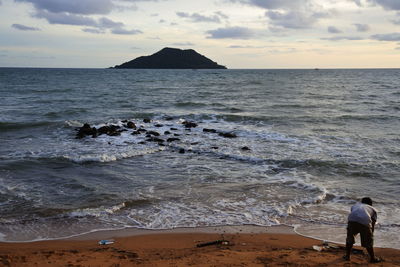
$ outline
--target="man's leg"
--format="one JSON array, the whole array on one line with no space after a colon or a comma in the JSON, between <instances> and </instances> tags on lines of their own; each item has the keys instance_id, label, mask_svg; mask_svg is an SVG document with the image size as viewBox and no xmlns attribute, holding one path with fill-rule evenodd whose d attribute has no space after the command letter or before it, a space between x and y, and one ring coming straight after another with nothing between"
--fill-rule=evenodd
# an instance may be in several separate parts
<instances>
[{"instance_id":1,"label":"man's leg","mask_svg":"<svg viewBox=\"0 0 400 267\"><path fill-rule=\"evenodd\" d=\"M346 253L344 257L343 257L344 259L349 261L350 259L350 257L353 245L352 243L346 243Z\"/></svg>"}]
</instances>

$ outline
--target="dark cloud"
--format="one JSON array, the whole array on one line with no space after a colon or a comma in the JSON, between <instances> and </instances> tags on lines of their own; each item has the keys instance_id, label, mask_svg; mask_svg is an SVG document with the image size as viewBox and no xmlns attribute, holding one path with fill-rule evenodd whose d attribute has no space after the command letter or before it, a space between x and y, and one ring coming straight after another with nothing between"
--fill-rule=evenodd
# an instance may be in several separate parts
<instances>
[{"instance_id":1,"label":"dark cloud","mask_svg":"<svg viewBox=\"0 0 400 267\"><path fill-rule=\"evenodd\" d=\"M282 29L296 29L309 28L320 19L328 16L328 13L323 11L322 7L317 5L312 0L226 0L235 3L241 3L262 8L267 10L265 15L269 20L272 27L275 31Z\"/></svg>"},{"instance_id":2,"label":"dark cloud","mask_svg":"<svg viewBox=\"0 0 400 267\"><path fill-rule=\"evenodd\" d=\"M381 6L386 9L391 10L400 10L400 1L398 0L368 0L368 1L376 4Z\"/></svg>"},{"instance_id":3,"label":"dark cloud","mask_svg":"<svg viewBox=\"0 0 400 267\"><path fill-rule=\"evenodd\" d=\"M306 0L228 0L231 1L229 2L246 4L256 6L266 9L274 9L291 8L295 8L303 5L310 1Z\"/></svg>"},{"instance_id":4,"label":"dark cloud","mask_svg":"<svg viewBox=\"0 0 400 267\"><path fill-rule=\"evenodd\" d=\"M110 13L115 6L112 0L14 0L17 2L27 2L32 3L37 10L45 10L52 13L58 13L67 12L73 14L87 15L96 14L106 14Z\"/></svg>"},{"instance_id":5,"label":"dark cloud","mask_svg":"<svg viewBox=\"0 0 400 267\"><path fill-rule=\"evenodd\" d=\"M111 30L111 33L121 35L134 35L143 33L142 31L134 29L132 30L128 30L120 28L119 30L118 28L116 29Z\"/></svg>"},{"instance_id":6,"label":"dark cloud","mask_svg":"<svg viewBox=\"0 0 400 267\"><path fill-rule=\"evenodd\" d=\"M359 32L366 32L370 30L370 26L366 24L352 24L357 28L355 29Z\"/></svg>"},{"instance_id":7,"label":"dark cloud","mask_svg":"<svg viewBox=\"0 0 400 267\"><path fill-rule=\"evenodd\" d=\"M81 30L84 32L96 34L104 34L105 32L105 31L100 29L94 28L85 28Z\"/></svg>"},{"instance_id":8,"label":"dark cloud","mask_svg":"<svg viewBox=\"0 0 400 267\"><path fill-rule=\"evenodd\" d=\"M395 32L397 33L380 34L376 34L371 36L372 39L380 41L392 41L396 42L400 41L400 32Z\"/></svg>"},{"instance_id":9,"label":"dark cloud","mask_svg":"<svg viewBox=\"0 0 400 267\"><path fill-rule=\"evenodd\" d=\"M83 32L100 34L105 32L106 29L110 29L110 32L114 34L138 34L143 32L136 30L128 30L124 29L125 24L121 22L116 22L112 20L105 17L100 18L96 20L88 16L73 14L65 12L59 13L55 13L49 12L45 10L37 10L36 14L33 15L38 18L43 18L47 20L51 24L71 25L76 26L85 26L91 28L86 28L82 29Z\"/></svg>"},{"instance_id":10,"label":"dark cloud","mask_svg":"<svg viewBox=\"0 0 400 267\"><path fill-rule=\"evenodd\" d=\"M103 17L104 18L100 18L98 22L98 27L101 28L121 28L125 26L124 23L119 22L115 22L107 18Z\"/></svg>"},{"instance_id":11,"label":"dark cloud","mask_svg":"<svg viewBox=\"0 0 400 267\"><path fill-rule=\"evenodd\" d=\"M53 13L46 10L37 10L37 11L34 15L34 17L47 19L46 20L51 24L76 25L81 26L88 26L97 27L98 23L93 19L87 16L79 15L68 13L62 12L64 13Z\"/></svg>"},{"instance_id":12,"label":"dark cloud","mask_svg":"<svg viewBox=\"0 0 400 267\"><path fill-rule=\"evenodd\" d=\"M325 13L315 12L308 13L306 12L287 10L288 11L268 10L265 14L269 19L271 24L276 27L292 29L300 29L309 28L321 18L329 16Z\"/></svg>"},{"instance_id":13,"label":"dark cloud","mask_svg":"<svg viewBox=\"0 0 400 267\"><path fill-rule=\"evenodd\" d=\"M13 24L10 26L18 30L27 31L40 31L40 29L38 28L27 26L19 24Z\"/></svg>"},{"instance_id":14,"label":"dark cloud","mask_svg":"<svg viewBox=\"0 0 400 267\"><path fill-rule=\"evenodd\" d=\"M398 0L352 0L354 3L361 7L365 6L369 4L382 6L384 9L391 10L400 10L400 1Z\"/></svg>"},{"instance_id":15,"label":"dark cloud","mask_svg":"<svg viewBox=\"0 0 400 267\"><path fill-rule=\"evenodd\" d=\"M327 29L329 33L338 34L338 33L342 33L342 31L334 26L329 26Z\"/></svg>"},{"instance_id":16,"label":"dark cloud","mask_svg":"<svg viewBox=\"0 0 400 267\"><path fill-rule=\"evenodd\" d=\"M185 12L176 12L176 15L182 18L186 18L193 22L209 22L220 23L220 17L217 15L205 16L198 13L194 13L190 14Z\"/></svg>"},{"instance_id":17,"label":"dark cloud","mask_svg":"<svg viewBox=\"0 0 400 267\"><path fill-rule=\"evenodd\" d=\"M364 38L357 36L334 36L336 37L325 38L321 38L321 40L336 41L341 41L346 40L351 41L364 40Z\"/></svg>"},{"instance_id":18,"label":"dark cloud","mask_svg":"<svg viewBox=\"0 0 400 267\"><path fill-rule=\"evenodd\" d=\"M213 39L248 39L252 38L256 36L256 33L252 30L248 28L242 27L228 27L226 28L219 28L215 30L212 30L205 32L210 35L206 38Z\"/></svg>"}]
</instances>

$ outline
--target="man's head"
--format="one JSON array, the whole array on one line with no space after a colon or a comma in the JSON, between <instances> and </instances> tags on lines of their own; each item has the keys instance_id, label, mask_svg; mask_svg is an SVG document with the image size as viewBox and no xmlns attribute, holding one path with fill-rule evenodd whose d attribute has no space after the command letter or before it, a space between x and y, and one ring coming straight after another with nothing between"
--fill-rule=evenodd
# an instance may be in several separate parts
<instances>
[{"instance_id":1,"label":"man's head","mask_svg":"<svg viewBox=\"0 0 400 267\"><path fill-rule=\"evenodd\" d=\"M372 199L368 197L364 197L363 199L362 197L361 203L366 204L372 206Z\"/></svg>"}]
</instances>

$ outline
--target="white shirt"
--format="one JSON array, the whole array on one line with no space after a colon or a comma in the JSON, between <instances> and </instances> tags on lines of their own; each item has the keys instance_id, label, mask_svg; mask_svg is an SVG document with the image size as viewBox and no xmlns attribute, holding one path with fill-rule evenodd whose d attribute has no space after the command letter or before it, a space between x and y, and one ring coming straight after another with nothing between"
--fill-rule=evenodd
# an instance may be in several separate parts
<instances>
[{"instance_id":1,"label":"white shirt","mask_svg":"<svg viewBox=\"0 0 400 267\"><path fill-rule=\"evenodd\" d=\"M348 221L358 222L359 223L367 226L372 227L372 222L376 222L377 218L377 213L376 209L371 206L367 204L359 203L357 203L351 207L351 212L348 217Z\"/></svg>"}]
</instances>

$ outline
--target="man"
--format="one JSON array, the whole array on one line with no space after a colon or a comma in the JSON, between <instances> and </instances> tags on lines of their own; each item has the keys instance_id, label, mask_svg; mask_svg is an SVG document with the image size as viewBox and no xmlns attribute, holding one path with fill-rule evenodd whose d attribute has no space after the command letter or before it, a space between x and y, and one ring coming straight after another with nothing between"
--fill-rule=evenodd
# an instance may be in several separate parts
<instances>
[{"instance_id":1,"label":"man","mask_svg":"<svg viewBox=\"0 0 400 267\"><path fill-rule=\"evenodd\" d=\"M346 242L346 254L344 257L345 260L350 260L351 251L354 243L355 243L355 236L360 233L361 241L361 245L365 247L370 257L370 262L373 263L381 262L380 258L375 257L373 247L373 236L376 220L377 222L377 212L372 206L372 201L370 197L366 197L361 200L361 203L358 203L351 207L351 212L348 217L347 235Z\"/></svg>"}]
</instances>

